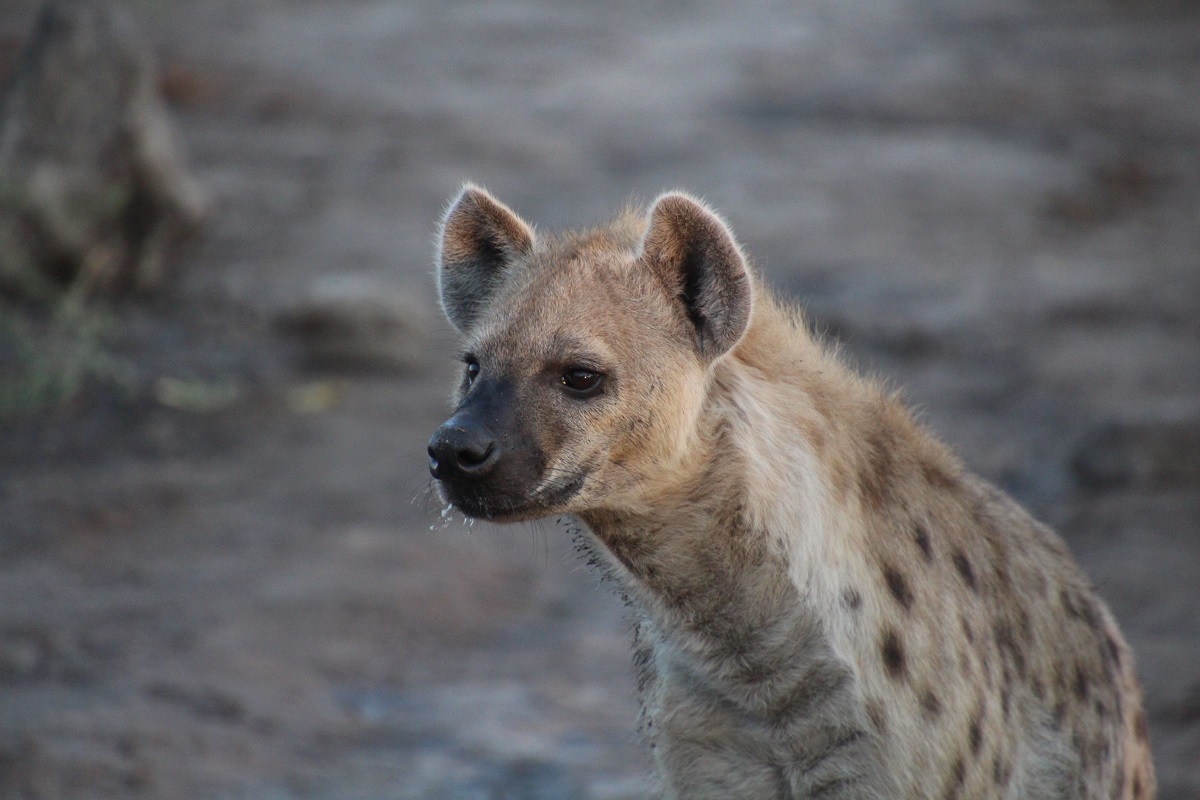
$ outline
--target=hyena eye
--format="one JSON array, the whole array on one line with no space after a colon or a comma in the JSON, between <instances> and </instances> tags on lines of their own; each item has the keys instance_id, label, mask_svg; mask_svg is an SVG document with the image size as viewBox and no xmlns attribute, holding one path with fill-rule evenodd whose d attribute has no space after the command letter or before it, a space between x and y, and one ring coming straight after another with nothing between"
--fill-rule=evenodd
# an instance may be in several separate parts
<instances>
[{"instance_id":1,"label":"hyena eye","mask_svg":"<svg viewBox=\"0 0 1200 800\"><path fill-rule=\"evenodd\" d=\"M563 385L572 392L582 396L589 396L595 393L603 382L605 375L590 369L575 366L564 371L561 378Z\"/></svg>"},{"instance_id":2,"label":"hyena eye","mask_svg":"<svg viewBox=\"0 0 1200 800\"><path fill-rule=\"evenodd\" d=\"M466 365L465 369L466 379L468 384L472 383L479 374L481 369L479 363L472 357L468 357L466 360Z\"/></svg>"}]
</instances>

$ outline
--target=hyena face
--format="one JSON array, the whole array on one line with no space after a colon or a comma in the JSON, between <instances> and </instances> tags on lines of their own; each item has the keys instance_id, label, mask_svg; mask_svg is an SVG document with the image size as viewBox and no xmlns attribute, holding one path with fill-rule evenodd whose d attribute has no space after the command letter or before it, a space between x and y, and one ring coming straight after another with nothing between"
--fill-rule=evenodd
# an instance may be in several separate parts
<instances>
[{"instance_id":1,"label":"hyena face","mask_svg":"<svg viewBox=\"0 0 1200 800\"><path fill-rule=\"evenodd\" d=\"M479 188L467 186L445 216L440 244L439 289L446 316L467 339L454 415L435 432L429 444L430 468L445 498L467 515L507 521L633 505L667 485L694 432L711 363L735 345L749 324L752 291L741 252L723 222L694 199L675 193L659 198L645 221L630 214L598 232L541 239L512 211Z\"/></svg>"}]
</instances>

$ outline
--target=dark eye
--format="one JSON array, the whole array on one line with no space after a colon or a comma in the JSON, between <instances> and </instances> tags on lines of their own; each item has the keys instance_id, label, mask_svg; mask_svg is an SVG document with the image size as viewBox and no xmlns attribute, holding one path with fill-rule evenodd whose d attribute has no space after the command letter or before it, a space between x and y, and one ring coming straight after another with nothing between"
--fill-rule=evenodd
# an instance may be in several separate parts
<instances>
[{"instance_id":1,"label":"dark eye","mask_svg":"<svg viewBox=\"0 0 1200 800\"><path fill-rule=\"evenodd\" d=\"M479 363L472 358L468 357L465 369L466 379L468 384L472 383L479 374L481 369Z\"/></svg>"},{"instance_id":2,"label":"dark eye","mask_svg":"<svg viewBox=\"0 0 1200 800\"><path fill-rule=\"evenodd\" d=\"M576 367L565 370L561 378L563 385L570 390L581 395L589 395L595 392L603 382L605 376L603 374L587 368Z\"/></svg>"}]
</instances>

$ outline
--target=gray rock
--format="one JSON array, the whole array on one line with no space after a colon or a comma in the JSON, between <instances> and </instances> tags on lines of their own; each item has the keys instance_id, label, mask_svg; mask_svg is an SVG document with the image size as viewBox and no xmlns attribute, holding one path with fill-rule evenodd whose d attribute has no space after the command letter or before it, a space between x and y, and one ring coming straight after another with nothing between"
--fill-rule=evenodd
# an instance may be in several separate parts
<instances>
[{"instance_id":1,"label":"gray rock","mask_svg":"<svg viewBox=\"0 0 1200 800\"><path fill-rule=\"evenodd\" d=\"M35 32L0 103L0 292L42 295L64 285L80 283L82 291L94 293L125 289L151 290L162 284L175 249L199 228L210 206L204 192L187 173L157 89L157 77L148 43L124 5L113 0L51 0L41 14Z\"/></svg>"},{"instance_id":2,"label":"gray rock","mask_svg":"<svg viewBox=\"0 0 1200 800\"><path fill-rule=\"evenodd\" d=\"M311 367L401 372L417 369L426 362L432 323L431 300L401 284L356 275L332 275L317 281L302 300L281 314L278 321L281 327L299 338Z\"/></svg>"}]
</instances>

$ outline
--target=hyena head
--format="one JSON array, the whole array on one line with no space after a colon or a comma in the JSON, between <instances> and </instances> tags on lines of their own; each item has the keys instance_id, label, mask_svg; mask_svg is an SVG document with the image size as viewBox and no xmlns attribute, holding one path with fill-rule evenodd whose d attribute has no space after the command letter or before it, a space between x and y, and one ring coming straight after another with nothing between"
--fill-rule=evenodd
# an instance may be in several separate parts
<instances>
[{"instance_id":1,"label":"hyena head","mask_svg":"<svg viewBox=\"0 0 1200 800\"><path fill-rule=\"evenodd\" d=\"M435 432L429 444L430 469L445 499L467 515L509 521L593 510L633 508L668 490L692 446L713 363L737 344L750 322L753 288L743 255L725 224L701 203L679 192L661 196L645 216L628 212L606 228L580 234L541 237L513 211L480 188L468 185L447 211L441 230L438 264L440 299L449 321L465 336L464 366L453 416Z\"/></svg>"}]
</instances>

